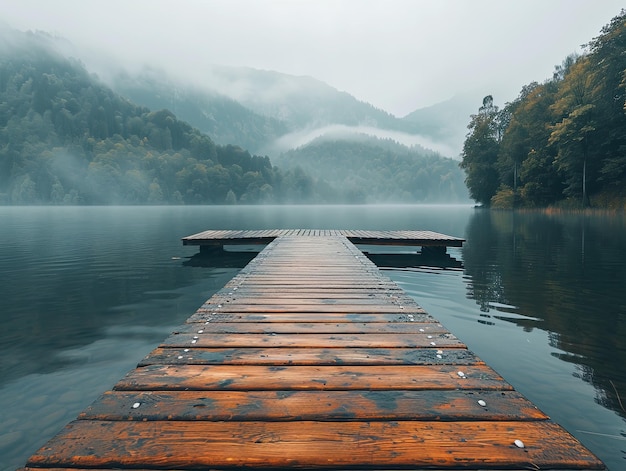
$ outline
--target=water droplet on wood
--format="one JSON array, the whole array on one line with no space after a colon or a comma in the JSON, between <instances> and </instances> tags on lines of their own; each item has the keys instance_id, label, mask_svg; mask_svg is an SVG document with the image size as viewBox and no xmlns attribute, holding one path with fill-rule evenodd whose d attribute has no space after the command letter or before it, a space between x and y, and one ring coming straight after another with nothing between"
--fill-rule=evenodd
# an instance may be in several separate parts
<instances>
[{"instance_id":1,"label":"water droplet on wood","mask_svg":"<svg viewBox=\"0 0 626 471\"><path fill-rule=\"evenodd\" d=\"M525 446L523 442L521 440L517 439L514 442L515 446L517 446L519 448L525 448Z\"/></svg>"},{"instance_id":2,"label":"water droplet on wood","mask_svg":"<svg viewBox=\"0 0 626 471\"><path fill-rule=\"evenodd\" d=\"M135 402L132 406L133 409L136 409L140 407L141 403L139 402Z\"/></svg>"},{"instance_id":3,"label":"water droplet on wood","mask_svg":"<svg viewBox=\"0 0 626 471\"><path fill-rule=\"evenodd\" d=\"M464 378L466 377L465 373L462 371L458 371L457 374L459 377Z\"/></svg>"},{"instance_id":4,"label":"water droplet on wood","mask_svg":"<svg viewBox=\"0 0 626 471\"><path fill-rule=\"evenodd\" d=\"M486 407L486 402L483 400L478 400L478 404L483 407Z\"/></svg>"}]
</instances>

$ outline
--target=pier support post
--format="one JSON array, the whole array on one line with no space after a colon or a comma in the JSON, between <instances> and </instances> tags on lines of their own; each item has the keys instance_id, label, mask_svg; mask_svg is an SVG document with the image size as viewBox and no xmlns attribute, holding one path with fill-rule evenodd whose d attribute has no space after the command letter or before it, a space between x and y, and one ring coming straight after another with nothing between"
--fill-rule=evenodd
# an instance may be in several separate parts
<instances>
[{"instance_id":1,"label":"pier support post","mask_svg":"<svg viewBox=\"0 0 626 471\"><path fill-rule=\"evenodd\" d=\"M432 257L441 257L446 255L447 251L446 246L423 246L421 250L422 255Z\"/></svg>"}]
</instances>

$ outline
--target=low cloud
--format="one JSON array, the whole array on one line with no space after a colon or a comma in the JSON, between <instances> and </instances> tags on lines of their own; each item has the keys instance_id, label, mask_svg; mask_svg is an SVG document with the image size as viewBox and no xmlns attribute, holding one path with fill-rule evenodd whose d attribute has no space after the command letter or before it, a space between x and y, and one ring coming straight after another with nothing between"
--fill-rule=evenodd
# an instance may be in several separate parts
<instances>
[{"instance_id":1,"label":"low cloud","mask_svg":"<svg viewBox=\"0 0 626 471\"><path fill-rule=\"evenodd\" d=\"M283 152L303 146L318 138L323 137L330 139L356 139L360 135L372 136L381 139L390 139L408 147L418 146L438 153L444 156L451 157L456 154L452 148L445 144L436 142L421 135L405 133L398 131L381 129L369 126L351 126L338 124L334 124L311 129L302 130L283 135L274 142L272 151L277 152Z\"/></svg>"}]
</instances>

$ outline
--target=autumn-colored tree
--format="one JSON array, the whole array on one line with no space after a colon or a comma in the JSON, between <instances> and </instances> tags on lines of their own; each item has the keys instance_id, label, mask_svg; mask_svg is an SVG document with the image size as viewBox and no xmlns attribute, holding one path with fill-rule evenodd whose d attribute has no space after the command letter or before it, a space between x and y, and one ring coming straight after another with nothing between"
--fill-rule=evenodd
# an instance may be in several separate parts
<instances>
[{"instance_id":1,"label":"autumn-colored tree","mask_svg":"<svg viewBox=\"0 0 626 471\"><path fill-rule=\"evenodd\" d=\"M590 157L597 155L597 150L591 147L595 145L594 134L597 126L595 111L596 106L592 99L592 78L589 72L590 66L590 60L587 56L583 56L572 66L559 87L555 102L551 107L558 120L552 129L548 143L555 146L557 150L557 155L555 161L557 168L563 171L566 177L567 186L564 192L571 197L580 196L583 206L587 206L589 202L587 193L589 176L593 179L597 178L598 162L591 166Z\"/></svg>"}]
</instances>

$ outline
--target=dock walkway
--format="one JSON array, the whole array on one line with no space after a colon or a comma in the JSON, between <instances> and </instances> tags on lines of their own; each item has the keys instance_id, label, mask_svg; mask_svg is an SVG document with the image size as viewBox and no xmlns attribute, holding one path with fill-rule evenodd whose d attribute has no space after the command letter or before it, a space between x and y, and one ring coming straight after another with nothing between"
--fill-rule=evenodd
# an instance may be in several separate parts
<instances>
[{"instance_id":1,"label":"dock walkway","mask_svg":"<svg viewBox=\"0 0 626 471\"><path fill-rule=\"evenodd\" d=\"M26 469L52 468L56 471L73 469L216 470L243 469L482 469L604 469L603 464L574 438L529 402L384 275L343 234L324 236L278 236L262 252L127 375L30 458Z\"/></svg>"}]
</instances>

